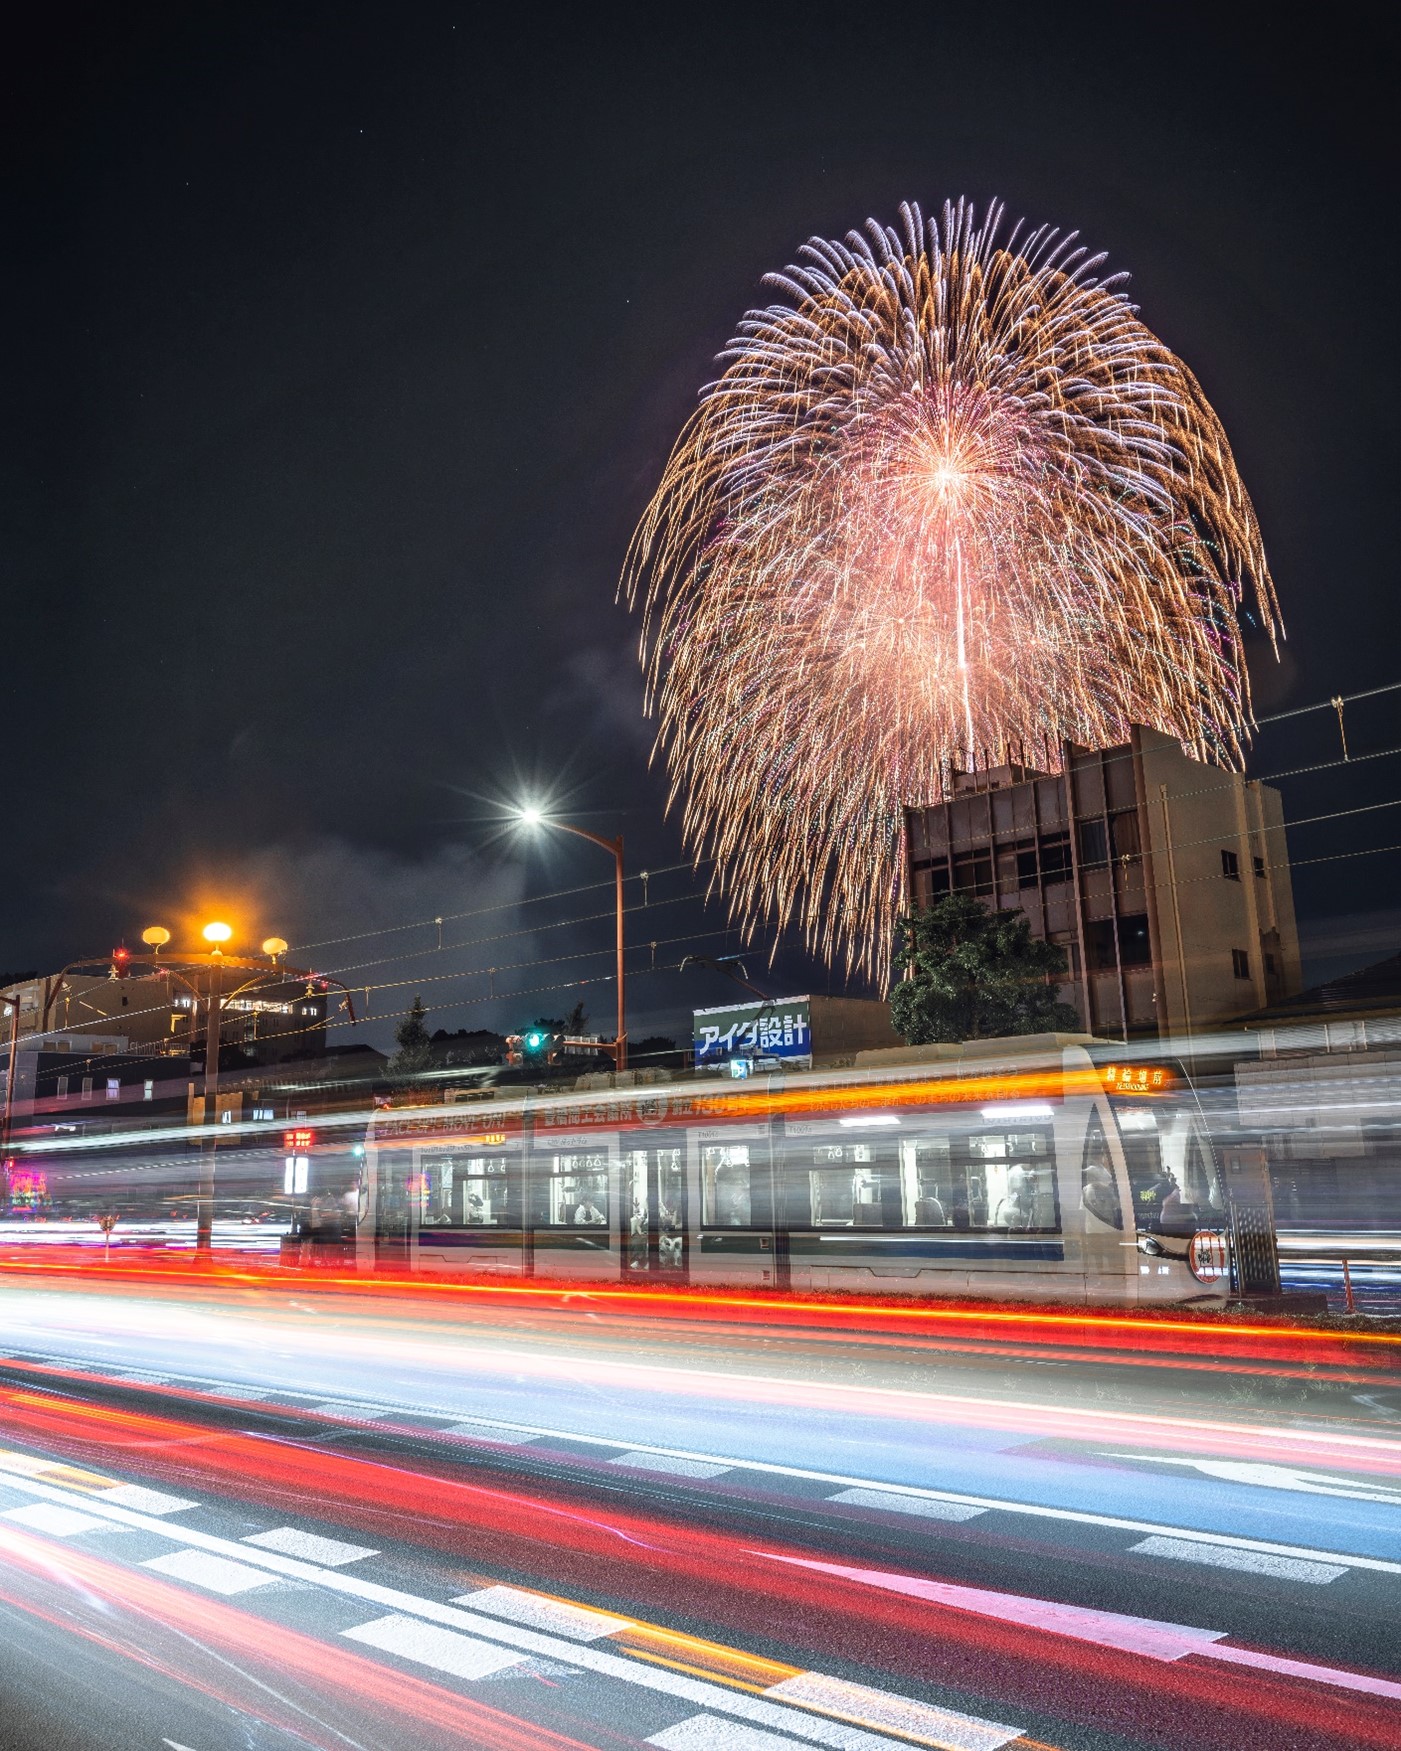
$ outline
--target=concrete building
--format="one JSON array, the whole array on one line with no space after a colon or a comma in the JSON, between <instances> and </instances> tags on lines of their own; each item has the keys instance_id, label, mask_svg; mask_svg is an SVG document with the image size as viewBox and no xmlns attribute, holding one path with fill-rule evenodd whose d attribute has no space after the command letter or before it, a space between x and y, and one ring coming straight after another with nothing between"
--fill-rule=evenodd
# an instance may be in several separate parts
<instances>
[{"instance_id":1,"label":"concrete building","mask_svg":"<svg viewBox=\"0 0 1401 1751\"><path fill-rule=\"evenodd\" d=\"M1064 744L1062 773L1051 775L1013 766L954 776L949 800L906 809L907 897L921 907L952 891L970 893L993 907L1025 911L1034 934L1065 947L1070 971L1060 995L1074 1006L1084 1031L1115 1037L1192 1035L1289 997L1300 988L1299 954L1281 799L1276 789L1186 756L1177 740L1134 725L1128 743L1098 751Z\"/></svg>"},{"instance_id":2,"label":"concrete building","mask_svg":"<svg viewBox=\"0 0 1401 1751\"><path fill-rule=\"evenodd\" d=\"M81 971L11 984L3 999L7 1034L12 1001L20 1003L20 1044L41 1035L44 1053L99 1050L146 1051L159 1055L203 1056L203 1010L196 1016L196 999L182 981L160 969L117 978ZM259 1062L303 1060L324 1050L328 993L322 989L310 989L304 976L264 982L245 993L227 998L221 1025L221 1047L236 1047ZM104 1047L107 1040L120 1040L120 1046ZM244 975L231 975L230 986Z\"/></svg>"}]
</instances>

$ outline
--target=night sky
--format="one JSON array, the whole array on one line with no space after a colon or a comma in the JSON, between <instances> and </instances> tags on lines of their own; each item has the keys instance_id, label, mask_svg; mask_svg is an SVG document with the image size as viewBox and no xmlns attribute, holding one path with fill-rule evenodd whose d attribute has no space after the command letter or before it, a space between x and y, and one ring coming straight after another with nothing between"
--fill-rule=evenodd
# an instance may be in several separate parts
<instances>
[{"instance_id":1,"label":"night sky","mask_svg":"<svg viewBox=\"0 0 1401 1751\"><path fill-rule=\"evenodd\" d=\"M731 326L805 238L962 194L1079 232L1131 280L1145 320L1193 367L1222 418L1259 512L1290 639L1284 666L1257 665L1261 716L1401 680L1390 551L1395 501L1393 179L1386 11L1333 7L1323 28L1222 23L1223 9L923 6L814 10L555 10L344 6L46 9L6 54L5 797L0 967L45 969L218 904L257 938L275 929L325 970L354 966L384 1018L422 986L437 1025L503 1025L584 999L606 1023L605 959L516 966L492 988L542 994L469 1004L488 984L447 975L598 947L597 926L537 927L607 906L606 888L518 910L521 899L606 879L603 855L563 837L531 850L500 836L501 799L545 791L595 831L626 833L630 867L658 870L632 932L665 962L740 946L697 901L648 751L631 620L612 600L628 534ZM1312 860L1401 841L1401 812L1379 808L1291 835L1310 973L1361 964L1398 947L1397 854ZM1292 819L1401 797L1397 761L1380 758L1284 784ZM1337 720L1326 710L1263 729L1251 766L1258 776L1338 756ZM731 989L713 974L638 979L633 1034L679 1027L685 1006L723 1001ZM1394 695L1347 710L1354 755L1401 742ZM768 989L826 989L828 977L785 948ZM421 928L350 944L330 940L417 921Z\"/></svg>"}]
</instances>

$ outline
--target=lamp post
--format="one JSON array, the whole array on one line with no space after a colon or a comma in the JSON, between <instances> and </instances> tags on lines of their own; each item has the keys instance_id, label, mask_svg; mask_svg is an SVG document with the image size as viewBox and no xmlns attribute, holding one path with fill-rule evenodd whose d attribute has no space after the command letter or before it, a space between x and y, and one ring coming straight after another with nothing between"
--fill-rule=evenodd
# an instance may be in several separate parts
<instances>
[{"instance_id":1,"label":"lamp post","mask_svg":"<svg viewBox=\"0 0 1401 1751\"><path fill-rule=\"evenodd\" d=\"M9 1204L9 1156L20 1023L20 996L17 991L4 999L10 1004L11 1020L8 1057L5 1082L4 1112L0 1122L0 1171L3 1175L5 1209Z\"/></svg>"},{"instance_id":2,"label":"lamp post","mask_svg":"<svg viewBox=\"0 0 1401 1751\"><path fill-rule=\"evenodd\" d=\"M608 839L580 827L550 818L537 808L525 807L517 811L520 822L527 827L545 826L570 833L593 843L611 854L615 861L616 965L617 1011L615 1039L604 1044L613 1054L616 1072L626 1070L627 1048L625 1020L624 862L624 843L622 835Z\"/></svg>"},{"instance_id":3,"label":"lamp post","mask_svg":"<svg viewBox=\"0 0 1401 1751\"><path fill-rule=\"evenodd\" d=\"M201 934L209 950L163 958L159 952L170 940L170 931L152 925L141 938L151 951L148 955L123 955L126 970L145 965L181 982L193 999L192 1028L202 999L206 1007L202 1149L197 1207L196 1253L211 1253L218 1132L217 1100L222 1019L232 1001L253 988L315 978L324 990L332 984L343 992L352 1023L356 1019L350 992L340 981L277 964L289 945L277 936L262 942L262 956L225 955L222 946L234 937L231 925L215 921L204 926ZM70 962L53 981L43 1012L40 1031L47 1031L53 1003L69 971L97 963L91 960ZM231 969L253 975L225 991L226 974ZM4 1132L8 1136L8 1108Z\"/></svg>"}]
</instances>

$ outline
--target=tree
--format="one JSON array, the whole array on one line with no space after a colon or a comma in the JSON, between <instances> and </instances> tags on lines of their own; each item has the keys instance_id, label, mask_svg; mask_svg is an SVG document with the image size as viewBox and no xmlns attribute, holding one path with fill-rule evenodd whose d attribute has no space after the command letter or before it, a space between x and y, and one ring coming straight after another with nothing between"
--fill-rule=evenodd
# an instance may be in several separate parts
<instances>
[{"instance_id":1,"label":"tree","mask_svg":"<svg viewBox=\"0 0 1401 1751\"><path fill-rule=\"evenodd\" d=\"M923 911L918 909L898 920L895 959L909 971L890 993L892 1020L896 1029L911 1045L1079 1029L1075 1011L1056 997L1055 983L1068 969L1062 948L1033 937L1025 913L990 910L971 895L953 892Z\"/></svg>"},{"instance_id":2,"label":"tree","mask_svg":"<svg viewBox=\"0 0 1401 1751\"><path fill-rule=\"evenodd\" d=\"M412 1007L396 1029L395 1036L398 1049L389 1061L388 1070L392 1075L402 1078L413 1078L430 1068L434 1061L430 1037L425 1024L426 1011L420 995L416 995Z\"/></svg>"}]
</instances>

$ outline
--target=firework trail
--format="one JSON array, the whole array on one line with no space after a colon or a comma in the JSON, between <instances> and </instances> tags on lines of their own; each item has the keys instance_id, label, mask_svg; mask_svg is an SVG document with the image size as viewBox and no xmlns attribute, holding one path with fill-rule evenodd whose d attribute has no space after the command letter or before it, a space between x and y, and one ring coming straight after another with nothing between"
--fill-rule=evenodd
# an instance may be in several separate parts
<instances>
[{"instance_id":1,"label":"firework trail","mask_svg":"<svg viewBox=\"0 0 1401 1751\"><path fill-rule=\"evenodd\" d=\"M746 315L681 435L630 546L621 593L644 608L642 659L688 847L715 858L716 883L742 927L797 925L815 953L884 980L900 886L901 807L946 795L952 771L1014 759L1058 771L1061 742L1112 745L1137 721L1177 737L1198 757L1238 767L1251 716L1239 621L1246 594L1273 642L1278 612L1255 517L1222 428L1190 370L1142 324L1120 287L1071 235L1016 226L1003 238L999 205L982 217L963 201L931 219L904 205L900 225L805 244L796 264L766 280L777 301Z\"/></svg>"}]
</instances>

